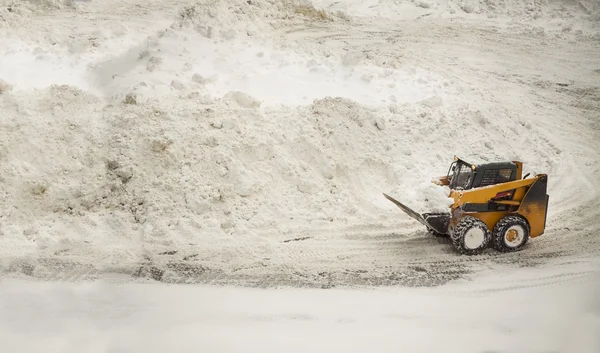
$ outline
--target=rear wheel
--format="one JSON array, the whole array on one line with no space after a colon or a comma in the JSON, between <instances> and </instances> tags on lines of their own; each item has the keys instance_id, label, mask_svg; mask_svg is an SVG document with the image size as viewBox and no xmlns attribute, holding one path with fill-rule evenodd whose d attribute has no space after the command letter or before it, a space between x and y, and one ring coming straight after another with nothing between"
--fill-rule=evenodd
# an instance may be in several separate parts
<instances>
[{"instance_id":1,"label":"rear wheel","mask_svg":"<svg viewBox=\"0 0 600 353\"><path fill-rule=\"evenodd\" d=\"M523 248L529 239L530 228L526 220L519 216L506 216L497 223L493 231L493 244L495 249L502 252L512 252L520 250Z\"/></svg>"},{"instance_id":2,"label":"rear wheel","mask_svg":"<svg viewBox=\"0 0 600 353\"><path fill-rule=\"evenodd\" d=\"M483 221L471 216L466 216L462 218L454 229L451 235L451 239L454 246L460 253L467 255L473 255L481 253L488 245L491 239L491 234L487 226Z\"/></svg>"}]
</instances>

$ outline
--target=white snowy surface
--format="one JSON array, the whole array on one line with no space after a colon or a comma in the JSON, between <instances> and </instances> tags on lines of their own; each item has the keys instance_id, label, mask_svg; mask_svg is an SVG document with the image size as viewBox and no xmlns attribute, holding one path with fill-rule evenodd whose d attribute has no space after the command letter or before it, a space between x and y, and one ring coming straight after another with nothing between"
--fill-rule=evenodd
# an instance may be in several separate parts
<instances>
[{"instance_id":1,"label":"white snowy surface","mask_svg":"<svg viewBox=\"0 0 600 353\"><path fill-rule=\"evenodd\" d=\"M599 126L600 66L596 9L578 2L549 1L534 7L543 17L520 16L507 27L486 19L486 14L508 22L512 14L497 7L450 18L429 16L416 20L400 20L369 12L355 2L337 4L361 16L349 17L341 13L321 13L302 2L270 1L132 1L4 2L0 10L0 237L0 264L4 272L46 278L87 278L113 271L177 282L195 281L320 286L379 284L439 285L492 266L536 265L550 258L597 257L600 250L598 235ZM447 190L430 185L431 178L445 174L454 155L477 161L522 160L528 173L548 173L551 199L546 233L518 254L498 257L493 251L470 260L456 255L448 242L428 236L421 225L404 214L381 195L385 191L420 212L444 209ZM582 31L535 27L554 12ZM409 6L417 12L428 8L420 3L381 1L380 6ZM515 11L527 12L516 2L505 2ZM316 8L329 8L326 2L315 2ZM448 272L444 261L454 264Z\"/></svg>"},{"instance_id":2,"label":"white snowy surface","mask_svg":"<svg viewBox=\"0 0 600 353\"><path fill-rule=\"evenodd\" d=\"M596 0L537 0L533 1L513 0L347 0L343 1L329 0L307 0L317 8L324 9L335 13L340 12L352 17L373 17L390 19L398 21L407 20L438 20L449 19L481 23L492 24L496 26L513 28L527 26L537 30L542 29L551 31L578 32L598 31L599 26L598 21L600 17L600 3Z\"/></svg>"},{"instance_id":3,"label":"white snowy surface","mask_svg":"<svg viewBox=\"0 0 600 353\"><path fill-rule=\"evenodd\" d=\"M399 288L366 290L268 289L248 289L202 286L172 286L161 284L120 284L110 280L76 284L33 282L18 280L2 280L0 287L0 339L5 351L27 353L40 352L55 353L122 352L274 352L283 350L287 352L443 352L452 353L515 352L594 353L600 350L600 280L597 262L566 265L560 268L540 268L506 272L496 271L474 279L434 289L418 289Z\"/></svg>"},{"instance_id":4,"label":"white snowy surface","mask_svg":"<svg viewBox=\"0 0 600 353\"><path fill-rule=\"evenodd\" d=\"M0 0L0 343L6 352L327 352L473 352L596 353L600 351L600 224L599 220L600 140L600 6L592 0L548 0L282 1L276 0L152 1ZM420 212L443 210L449 203L447 189L432 185L431 178L445 175L454 154L474 162L522 160L527 173L548 173L550 201L546 233L515 254L500 254L492 250L478 256L459 256L447 239L433 237L381 195L386 192Z\"/></svg>"}]
</instances>

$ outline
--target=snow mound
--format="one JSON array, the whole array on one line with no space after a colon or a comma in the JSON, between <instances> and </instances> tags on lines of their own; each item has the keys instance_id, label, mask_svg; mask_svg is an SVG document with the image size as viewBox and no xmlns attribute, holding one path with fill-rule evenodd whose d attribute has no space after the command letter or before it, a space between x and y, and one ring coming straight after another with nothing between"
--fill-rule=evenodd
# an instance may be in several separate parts
<instances>
[{"instance_id":1,"label":"snow mound","mask_svg":"<svg viewBox=\"0 0 600 353\"><path fill-rule=\"evenodd\" d=\"M18 13L27 13L27 11L34 12L39 12L44 10L59 9L72 5L72 0L25 0L21 1L9 0L0 0L0 6L5 9L9 12Z\"/></svg>"},{"instance_id":2,"label":"snow mound","mask_svg":"<svg viewBox=\"0 0 600 353\"><path fill-rule=\"evenodd\" d=\"M324 11L315 9L310 3L296 0L251 0L218 0L209 2L202 1L183 8L179 14L179 26L191 27L198 31L203 37L228 40L238 37L268 37L274 28L315 21L333 21L335 16Z\"/></svg>"},{"instance_id":3,"label":"snow mound","mask_svg":"<svg viewBox=\"0 0 600 353\"><path fill-rule=\"evenodd\" d=\"M8 0L0 0L0 28L17 27L24 23L27 19L33 15L39 14L50 11L70 7L72 4L71 0L26 0L22 1Z\"/></svg>"},{"instance_id":4,"label":"snow mound","mask_svg":"<svg viewBox=\"0 0 600 353\"><path fill-rule=\"evenodd\" d=\"M384 159L375 155L378 143L374 137L381 131L374 124L374 117L355 103L338 99L318 101L311 109L277 110L261 113L256 102L248 95L232 92L219 101L200 101L186 98L166 100L162 103L138 103L134 97L118 105L106 105L96 98L76 88L64 85L20 95L3 94L0 106L8 115L8 126L0 133L3 164L0 168L3 182L11 186L2 199L2 219L8 224L7 241L24 241L37 248L54 250L84 237L88 244L102 244L108 234L117 234L127 245L141 240L159 246L174 246L207 241L228 234L252 235L252 230L278 227L276 220L289 219L282 227L332 221L344 221L358 211L355 205L365 210L364 192L350 192L377 178L390 185L392 172ZM355 140L361 147L347 146L343 140ZM364 155L352 153L354 148L371 153Z\"/></svg>"},{"instance_id":5,"label":"snow mound","mask_svg":"<svg viewBox=\"0 0 600 353\"><path fill-rule=\"evenodd\" d=\"M203 99L199 96L173 96L156 101L139 102L131 95L127 101L109 104L75 87L65 85L16 95L10 91L0 96L0 108L5 114L5 128L0 131L0 174L5 185L11 185L0 200L0 218L10 227L5 233L7 242L26 243L35 248L56 250L82 241L103 250L117 236L125 249L114 254L139 248L138 242L151 246L177 247L192 243L202 248L219 246L229 236L251 237L266 230L280 230L278 237L297 227L378 221L382 211L393 209L393 205L383 199L382 192L388 192L419 212L445 210L450 201L444 188L431 184L430 178L446 171L450 154L425 155L422 149L443 150L448 140L426 136L445 113L437 110L426 122L416 109L428 108L404 106L401 116L385 110L373 111L348 98L324 97L307 106L261 109L257 101L247 94L233 91L218 100ZM465 127L465 138L476 136L471 127ZM463 112L447 118L458 119L469 115Z\"/></svg>"},{"instance_id":6,"label":"snow mound","mask_svg":"<svg viewBox=\"0 0 600 353\"><path fill-rule=\"evenodd\" d=\"M442 18L460 17L475 18L479 17L504 19L510 21L533 21L542 19L546 21L567 20L571 23L576 20L589 20L594 21L595 15L600 7L599 3L595 0L544 0L532 1L510 0L359 0L354 0L341 2L332 0L311 0L314 7L331 11L341 11L350 16L361 17L376 17L392 19Z\"/></svg>"},{"instance_id":7,"label":"snow mound","mask_svg":"<svg viewBox=\"0 0 600 353\"><path fill-rule=\"evenodd\" d=\"M454 87L446 87L442 78L426 70L405 65L400 68L385 68L365 60L363 53L355 53L325 57L318 53L305 53L273 43L236 39L218 43L190 29L168 28L148 38L142 45L138 45L119 55L87 65L73 65L79 55L68 55L60 61L51 63L57 67L50 69L44 69L44 73L62 73L51 78L92 91L101 96L110 97L120 101L129 93L135 93L139 101L158 99L165 96L194 94L219 99L230 92L243 92L259 102L262 107L276 105L306 105L317 99L332 95L347 97L360 103L375 106L385 103L399 103L423 101L423 105L434 107L443 105L438 95L454 90ZM21 77L34 76L33 71L38 80L28 80L39 86L46 82L37 71L45 62L22 50L19 54L9 53L0 59L0 77L3 73L1 66L3 61L13 65L31 60L37 64L18 71L6 71L5 78L14 81L21 81ZM70 74L61 74L68 70Z\"/></svg>"},{"instance_id":8,"label":"snow mound","mask_svg":"<svg viewBox=\"0 0 600 353\"><path fill-rule=\"evenodd\" d=\"M556 19L571 20L582 19L593 20L593 13L599 6L597 0L579 0L575 1L567 0L550 0L530 1L508 0L459 0L453 2L455 12L463 12L467 14L481 14L491 17L495 17L506 16L512 18L520 18L530 20L537 20L542 19L551 21Z\"/></svg>"}]
</instances>

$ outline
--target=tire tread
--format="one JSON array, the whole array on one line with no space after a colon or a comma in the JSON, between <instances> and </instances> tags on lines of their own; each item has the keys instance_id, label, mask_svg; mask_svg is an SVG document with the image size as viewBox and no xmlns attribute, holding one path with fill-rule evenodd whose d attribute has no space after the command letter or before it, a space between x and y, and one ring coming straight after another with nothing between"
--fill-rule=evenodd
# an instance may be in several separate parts
<instances>
[{"instance_id":1,"label":"tire tread","mask_svg":"<svg viewBox=\"0 0 600 353\"><path fill-rule=\"evenodd\" d=\"M504 252L513 252L521 250L525 246L529 239L530 228L528 223L522 216L516 215L510 215L501 219L495 226L492 233L492 240L493 246L497 251ZM506 229L513 225L520 225L524 227L525 231L525 238L523 242L518 246L514 248L511 248L505 245L504 240L503 234Z\"/></svg>"},{"instance_id":2,"label":"tire tread","mask_svg":"<svg viewBox=\"0 0 600 353\"><path fill-rule=\"evenodd\" d=\"M485 250L489 244L491 240L491 233L485 223L479 219L472 216L464 216L459 222L450 237L454 247L461 253L465 255L474 255L479 254ZM477 227L484 230L485 238L483 246L477 249L467 249L464 244L464 236L468 230L473 227Z\"/></svg>"}]
</instances>

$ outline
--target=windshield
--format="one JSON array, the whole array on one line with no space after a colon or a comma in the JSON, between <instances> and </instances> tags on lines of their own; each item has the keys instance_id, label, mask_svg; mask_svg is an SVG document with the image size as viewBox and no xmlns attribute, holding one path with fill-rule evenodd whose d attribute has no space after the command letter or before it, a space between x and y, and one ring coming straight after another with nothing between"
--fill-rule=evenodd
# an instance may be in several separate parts
<instances>
[{"instance_id":1,"label":"windshield","mask_svg":"<svg viewBox=\"0 0 600 353\"><path fill-rule=\"evenodd\" d=\"M455 166L453 172L451 181L450 186L451 189L462 190L468 188L470 184L472 177L473 172L470 166L466 164L458 162Z\"/></svg>"}]
</instances>

